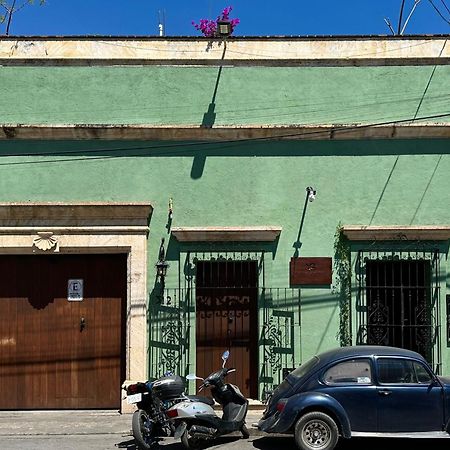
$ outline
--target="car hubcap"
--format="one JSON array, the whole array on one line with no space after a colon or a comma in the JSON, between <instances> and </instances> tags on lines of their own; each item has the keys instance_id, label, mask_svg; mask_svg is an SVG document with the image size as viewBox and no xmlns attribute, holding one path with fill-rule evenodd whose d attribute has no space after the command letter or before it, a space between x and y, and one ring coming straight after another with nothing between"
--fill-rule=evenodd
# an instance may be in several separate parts
<instances>
[{"instance_id":1,"label":"car hubcap","mask_svg":"<svg viewBox=\"0 0 450 450\"><path fill-rule=\"evenodd\" d=\"M329 426L325 423L321 421L312 421L307 423L303 430L303 436L308 445L314 448L321 448L326 446L330 439L331 433Z\"/></svg>"}]
</instances>

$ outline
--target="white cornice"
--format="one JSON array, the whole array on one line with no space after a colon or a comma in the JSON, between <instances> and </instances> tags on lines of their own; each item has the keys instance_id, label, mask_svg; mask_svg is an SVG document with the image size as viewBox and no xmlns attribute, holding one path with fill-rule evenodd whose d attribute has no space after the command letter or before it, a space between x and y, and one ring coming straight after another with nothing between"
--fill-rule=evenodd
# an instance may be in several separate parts
<instances>
[{"instance_id":1,"label":"white cornice","mask_svg":"<svg viewBox=\"0 0 450 450\"><path fill-rule=\"evenodd\" d=\"M275 226L247 226L239 227L172 227L171 232L179 242L231 242L235 241L260 242L274 242L281 233L282 228Z\"/></svg>"},{"instance_id":2,"label":"white cornice","mask_svg":"<svg viewBox=\"0 0 450 450\"><path fill-rule=\"evenodd\" d=\"M28 203L0 203L0 233L21 231L26 232L38 229L42 231L63 231L69 228L79 233L85 233L90 231L103 232L115 230L119 232L140 232L147 229L149 220L152 213L152 206L148 203L81 202L77 203L50 202L42 203L26 202Z\"/></svg>"},{"instance_id":3,"label":"white cornice","mask_svg":"<svg viewBox=\"0 0 450 450\"><path fill-rule=\"evenodd\" d=\"M273 38L231 38L225 43L219 40L209 41L205 39L153 39L138 37L131 38L91 37L82 38L78 37L4 37L0 39L0 64L10 64L31 61L38 65L79 63L80 64L174 64L273 64L277 65L288 64L362 65L367 64L446 64L450 58L450 44L447 44L448 36L436 36L403 37L397 39L385 37L337 37Z\"/></svg>"},{"instance_id":4,"label":"white cornice","mask_svg":"<svg viewBox=\"0 0 450 450\"><path fill-rule=\"evenodd\" d=\"M371 226L347 225L342 227L343 234L353 241L391 240L405 241L412 240L428 240L441 241L450 239L450 225L434 225L412 226L398 226L394 225L388 226Z\"/></svg>"}]
</instances>

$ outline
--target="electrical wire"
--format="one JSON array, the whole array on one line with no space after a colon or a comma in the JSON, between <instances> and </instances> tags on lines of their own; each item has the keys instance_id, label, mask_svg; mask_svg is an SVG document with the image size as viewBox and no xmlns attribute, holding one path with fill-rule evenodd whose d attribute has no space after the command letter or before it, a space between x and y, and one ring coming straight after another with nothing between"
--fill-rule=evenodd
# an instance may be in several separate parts
<instances>
[{"instance_id":1,"label":"electrical wire","mask_svg":"<svg viewBox=\"0 0 450 450\"><path fill-rule=\"evenodd\" d=\"M444 6L448 13L450 14L450 10L448 6L447 5L444 0L441 0L441 2Z\"/></svg>"},{"instance_id":2,"label":"electrical wire","mask_svg":"<svg viewBox=\"0 0 450 450\"><path fill-rule=\"evenodd\" d=\"M437 8L433 2L433 0L428 0L438 14L446 23L450 25L450 21L444 17L440 10Z\"/></svg>"},{"instance_id":3,"label":"electrical wire","mask_svg":"<svg viewBox=\"0 0 450 450\"><path fill-rule=\"evenodd\" d=\"M324 130L314 130L305 132L282 134L277 135L252 138L234 139L215 141L204 141L173 143L161 145L152 145L114 148L80 149L54 152L24 153L0 154L1 157L21 157L26 156L31 157L46 156L67 155L83 153L87 154L92 153L100 153L107 152L112 153L119 152L164 149L195 147L202 147L206 146L215 147L233 146L244 143L267 141L283 139L304 137L306 141L310 137L317 136L322 134L339 133L343 133L360 129L365 129L375 127L427 120L448 117L450 117L450 112L446 113L427 116L402 119L365 124L342 126ZM8 166L30 164L36 164L58 162L87 161L135 156L137 155L125 155L89 156L67 159L44 160L32 161L17 161L0 163L0 166ZM157 156L168 156L178 154L185 154L184 149L178 152L158 153Z\"/></svg>"}]
</instances>

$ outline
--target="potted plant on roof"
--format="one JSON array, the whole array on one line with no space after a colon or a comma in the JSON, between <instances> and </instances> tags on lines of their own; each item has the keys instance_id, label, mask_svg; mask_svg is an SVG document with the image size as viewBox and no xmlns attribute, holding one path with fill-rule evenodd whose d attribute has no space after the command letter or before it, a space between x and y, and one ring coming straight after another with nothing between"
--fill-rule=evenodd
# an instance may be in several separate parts
<instances>
[{"instance_id":1,"label":"potted plant on roof","mask_svg":"<svg viewBox=\"0 0 450 450\"><path fill-rule=\"evenodd\" d=\"M217 37L222 37L222 38L230 36L233 32L235 28L240 22L239 18L230 19L230 14L232 10L232 6L227 6L229 7L224 8L220 15L218 16L216 20L206 19L200 19L199 24L193 21L192 25L206 37L212 38Z\"/></svg>"}]
</instances>

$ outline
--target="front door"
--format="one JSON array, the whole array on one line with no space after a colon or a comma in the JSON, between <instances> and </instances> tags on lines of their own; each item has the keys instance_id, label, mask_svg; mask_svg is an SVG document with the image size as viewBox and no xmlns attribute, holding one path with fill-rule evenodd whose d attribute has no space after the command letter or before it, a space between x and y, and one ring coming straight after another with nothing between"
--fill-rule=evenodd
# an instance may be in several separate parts
<instances>
[{"instance_id":1,"label":"front door","mask_svg":"<svg viewBox=\"0 0 450 450\"><path fill-rule=\"evenodd\" d=\"M126 304L126 255L4 255L0 256L0 409L43 409L120 408L120 385L124 378L122 359L124 352L124 308ZM75 299L82 292L73 288L69 296L69 280L82 280L83 290L80 302Z\"/></svg>"},{"instance_id":2,"label":"front door","mask_svg":"<svg viewBox=\"0 0 450 450\"><path fill-rule=\"evenodd\" d=\"M225 350L230 350L230 357L226 364L228 368L234 367L238 370L227 378L228 382L236 384L247 398L257 398L257 383L258 375L257 370L258 356L257 312L258 274L257 261L201 261L197 262L196 285L196 311L197 375L204 377L219 369L222 363L221 356Z\"/></svg>"}]
</instances>

